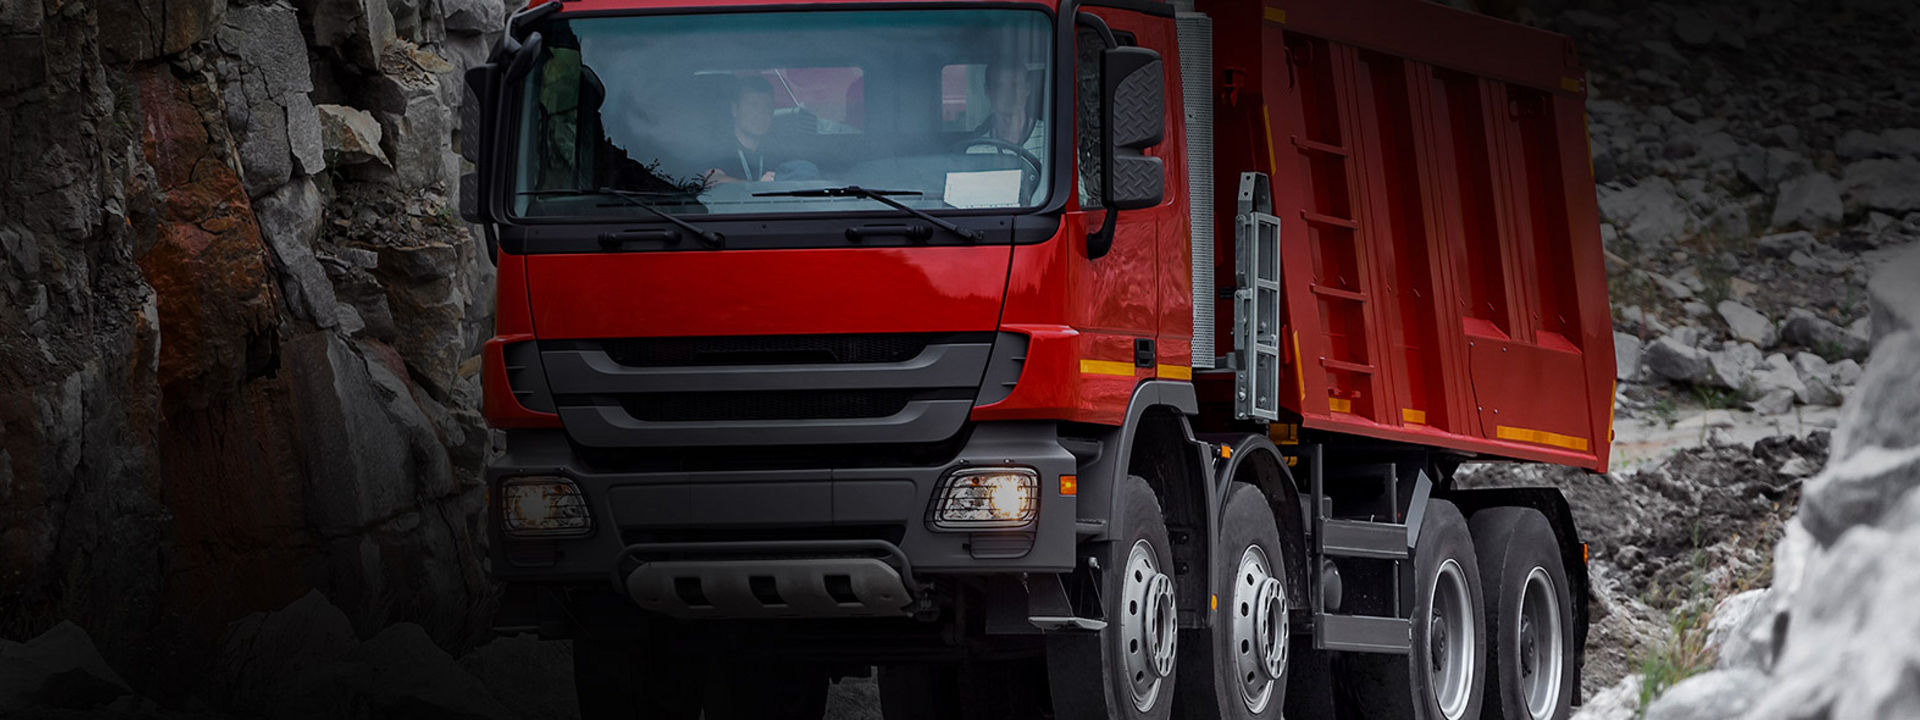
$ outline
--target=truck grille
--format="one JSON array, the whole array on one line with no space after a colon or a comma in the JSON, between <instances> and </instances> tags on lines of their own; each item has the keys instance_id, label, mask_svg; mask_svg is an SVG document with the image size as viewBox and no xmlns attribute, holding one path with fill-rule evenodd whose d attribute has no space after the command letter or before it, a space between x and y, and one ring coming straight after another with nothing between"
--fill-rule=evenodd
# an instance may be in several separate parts
<instances>
[{"instance_id":1,"label":"truck grille","mask_svg":"<svg viewBox=\"0 0 1920 720\"><path fill-rule=\"evenodd\" d=\"M859 334L853 335L739 336L615 340L602 344L609 358L622 365L632 367L703 366L839 363L881 363L906 361L921 354L929 344L945 339L951 341L956 336L940 334Z\"/></svg>"},{"instance_id":2,"label":"truck grille","mask_svg":"<svg viewBox=\"0 0 1920 720\"><path fill-rule=\"evenodd\" d=\"M900 412L915 395L911 390L840 390L834 391L732 392L714 393L652 393L627 397L622 401L623 408L637 419L650 422L798 419L838 419L887 417Z\"/></svg>"},{"instance_id":3,"label":"truck grille","mask_svg":"<svg viewBox=\"0 0 1920 720\"><path fill-rule=\"evenodd\" d=\"M556 409L571 437L580 445L603 449L681 447L809 446L941 442L960 432L981 390L995 351L995 333L913 333L791 336L746 336L540 341L540 359ZM1014 359L996 375L989 401L1004 397L1020 362ZM1002 348L1017 358L1025 344L1015 340Z\"/></svg>"}]
</instances>

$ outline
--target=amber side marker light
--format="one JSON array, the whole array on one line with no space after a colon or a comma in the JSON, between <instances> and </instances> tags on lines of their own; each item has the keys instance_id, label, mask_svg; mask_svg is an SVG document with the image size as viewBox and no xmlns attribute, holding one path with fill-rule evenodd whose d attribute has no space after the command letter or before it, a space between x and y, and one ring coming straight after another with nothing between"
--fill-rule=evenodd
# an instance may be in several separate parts
<instances>
[{"instance_id":1,"label":"amber side marker light","mask_svg":"<svg viewBox=\"0 0 1920 720\"><path fill-rule=\"evenodd\" d=\"M1062 496L1073 496L1077 494L1077 476L1073 475L1061 475L1059 481L1059 491Z\"/></svg>"}]
</instances>

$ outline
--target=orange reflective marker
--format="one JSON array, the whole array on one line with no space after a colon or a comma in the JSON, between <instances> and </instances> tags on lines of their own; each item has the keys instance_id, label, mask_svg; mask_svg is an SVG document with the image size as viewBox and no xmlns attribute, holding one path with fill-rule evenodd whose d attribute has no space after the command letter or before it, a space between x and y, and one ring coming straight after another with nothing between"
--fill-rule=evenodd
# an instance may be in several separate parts
<instances>
[{"instance_id":1,"label":"orange reflective marker","mask_svg":"<svg viewBox=\"0 0 1920 720\"><path fill-rule=\"evenodd\" d=\"M1059 489L1061 496L1074 496L1077 492L1077 476L1073 475L1060 475Z\"/></svg>"}]
</instances>

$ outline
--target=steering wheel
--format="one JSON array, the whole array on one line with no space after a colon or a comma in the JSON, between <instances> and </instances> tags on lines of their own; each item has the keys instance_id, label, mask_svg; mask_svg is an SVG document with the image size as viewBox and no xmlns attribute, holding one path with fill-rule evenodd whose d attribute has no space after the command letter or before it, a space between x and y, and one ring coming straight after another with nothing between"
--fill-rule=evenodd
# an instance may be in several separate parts
<instances>
[{"instance_id":1,"label":"steering wheel","mask_svg":"<svg viewBox=\"0 0 1920 720\"><path fill-rule=\"evenodd\" d=\"M953 148L956 153L963 153L969 148L983 145L1010 152L1017 156L1029 166L1033 172L1034 177L1039 177L1042 170L1041 162L1037 157L1020 145L988 136L977 136L963 139L955 143Z\"/></svg>"}]
</instances>

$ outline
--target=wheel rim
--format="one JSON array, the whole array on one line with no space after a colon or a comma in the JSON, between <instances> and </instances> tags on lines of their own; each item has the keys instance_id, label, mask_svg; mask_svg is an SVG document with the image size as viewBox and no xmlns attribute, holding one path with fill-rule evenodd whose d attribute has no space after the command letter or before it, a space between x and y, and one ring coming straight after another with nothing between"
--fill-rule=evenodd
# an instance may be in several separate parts
<instances>
[{"instance_id":1,"label":"wheel rim","mask_svg":"<svg viewBox=\"0 0 1920 720\"><path fill-rule=\"evenodd\" d=\"M1439 568L1433 583L1433 590L1427 610L1429 616L1428 639L1432 686L1441 715L1449 720L1461 720L1465 712L1472 685L1475 681L1472 652L1473 648L1474 620L1463 569L1454 559L1447 559Z\"/></svg>"},{"instance_id":2,"label":"wheel rim","mask_svg":"<svg viewBox=\"0 0 1920 720\"><path fill-rule=\"evenodd\" d=\"M1233 647L1242 699L1250 713L1261 713L1272 700L1275 683L1284 675L1287 658L1287 599L1276 569L1260 545L1249 545L1242 554L1235 577L1235 586L1230 607Z\"/></svg>"},{"instance_id":3,"label":"wheel rim","mask_svg":"<svg viewBox=\"0 0 1920 720\"><path fill-rule=\"evenodd\" d=\"M1160 571L1152 544L1143 539L1133 545L1127 558L1122 595L1121 622L1124 662L1133 703L1138 710L1147 711L1155 705L1166 679L1174 672L1177 637L1177 618L1172 578Z\"/></svg>"},{"instance_id":4,"label":"wheel rim","mask_svg":"<svg viewBox=\"0 0 1920 720\"><path fill-rule=\"evenodd\" d=\"M1546 569L1535 566L1527 577L1518 609L1519 653L1520 687L1527 705L1529 716L1535 720L1546 720L1552 717L1558 706L1564 668L1560 613L1553 582Z\"/></svg>"}]
</instances>

